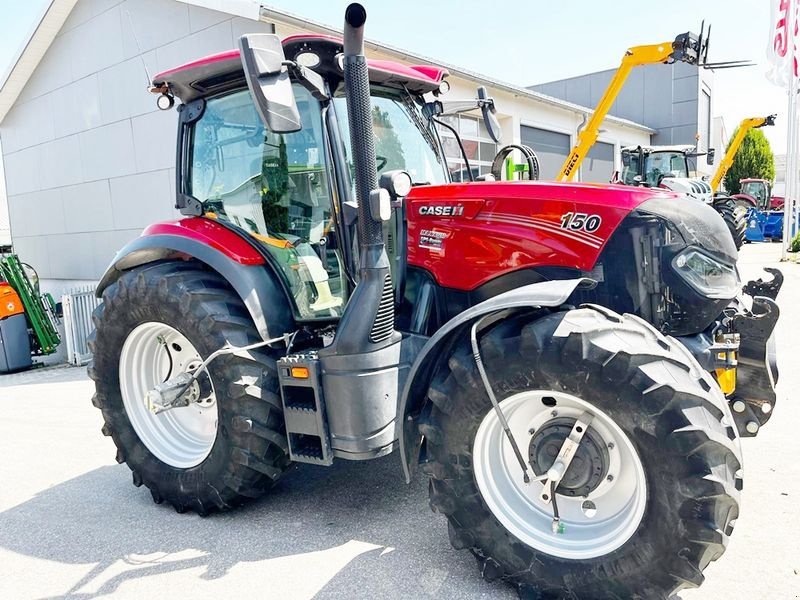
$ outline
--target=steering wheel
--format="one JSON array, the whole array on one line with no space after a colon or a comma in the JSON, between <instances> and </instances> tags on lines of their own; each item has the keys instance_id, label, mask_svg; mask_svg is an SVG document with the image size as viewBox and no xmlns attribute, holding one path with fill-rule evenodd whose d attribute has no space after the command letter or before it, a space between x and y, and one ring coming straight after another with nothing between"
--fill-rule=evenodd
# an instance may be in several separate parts
<instances>
[{"instance_id":1,"label":"steering wheel","mask_svg":"<svg viewBox=\"0 0 800 600\"><path fill-rule=\"evenodd\" d=\"M388 163L388 159L387 158L382 156L376 155L376 167L377 171L381 171L386 165Z\"/></svg>"},{"instance_id":2,"label":"steering wheel","mask_svg":"<svg viewBox=\"0 0 800 600\"><path fill-rule=\"evenodd\" d=\"M491 173L498 182L502 179L502 171L503 165L507 157L515 150L519 150L526 160L528 168L528 180L538 180L540 175L539 161L533 149L526 145L509 144L500 149L494 159L491 168Z\"/></svg>"}]
</instances>

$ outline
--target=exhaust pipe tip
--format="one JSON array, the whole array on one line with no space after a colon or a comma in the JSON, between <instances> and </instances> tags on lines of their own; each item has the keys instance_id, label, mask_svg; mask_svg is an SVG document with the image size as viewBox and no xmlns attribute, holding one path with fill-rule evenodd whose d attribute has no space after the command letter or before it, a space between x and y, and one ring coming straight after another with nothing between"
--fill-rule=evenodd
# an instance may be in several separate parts
<instances>
[{"instance_id":1,"label":"exhaust pipe tip","mask_svg":"<svg viewBox=\"0 0 800 600\"><path fill-rule=\"evenodd\" d=\"M346 8L345 17L345 22L352 27L359 28L363 26L366 20L367 13L364 7L358 3L352 3Z\"/></svg>"}]
</instances>

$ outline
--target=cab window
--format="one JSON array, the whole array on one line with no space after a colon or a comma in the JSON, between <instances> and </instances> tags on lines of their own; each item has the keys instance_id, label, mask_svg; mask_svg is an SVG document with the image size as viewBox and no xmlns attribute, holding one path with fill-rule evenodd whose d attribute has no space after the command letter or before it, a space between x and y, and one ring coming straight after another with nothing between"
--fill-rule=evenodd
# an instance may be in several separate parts
<instances>
[{"instance_id":1,"label":"cab window","mask_svg":"<svg viewBox=\"0 0 800 600\"><path fill-rule=\"evenodd\" d=\"M261 243L275 259L292 293L298 318L307 319L334 317L340 315L346 300L346 287L342 261L335 242L334 217L329 186L320 104L301 86L293 85L302 121L302 130L288 134L275 134L264 127L256 112L249 93L246 89L208 100L203 116L194 125L188 191L202 203L206 216L230 222L240 227Z\"/></svg>"}]
</instances>

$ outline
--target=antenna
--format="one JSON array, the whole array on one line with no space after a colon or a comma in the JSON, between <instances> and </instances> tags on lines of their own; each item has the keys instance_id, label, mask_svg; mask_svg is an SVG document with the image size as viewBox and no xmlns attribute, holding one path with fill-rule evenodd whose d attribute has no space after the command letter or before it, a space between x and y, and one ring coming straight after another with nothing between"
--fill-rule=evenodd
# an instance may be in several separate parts
<instances>
[{"instance_id":1,"label":"antenna","mask_svg":"<svg viewBox=\"0 0 800 600\"><path fill-rule=\"evenodd\" d=\"M128 18L133 35L134 39L142 64L147 80L148 90L152 83L152 80L143 57L142 49L141 48L131 15L129 10L125 10L126 14Z\"/></svg>"}]
</instances>

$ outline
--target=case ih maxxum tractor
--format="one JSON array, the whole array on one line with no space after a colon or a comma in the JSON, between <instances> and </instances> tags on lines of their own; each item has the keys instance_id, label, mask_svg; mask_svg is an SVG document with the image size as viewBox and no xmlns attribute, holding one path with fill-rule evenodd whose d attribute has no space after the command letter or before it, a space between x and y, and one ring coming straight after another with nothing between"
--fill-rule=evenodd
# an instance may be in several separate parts
<instances>
[{"instance_id":1,"label":"case ih maxxum tractor","mask_svg":"<svg viewBox=\"0 0 800 600\"><path fill-rule=\"evenodd\" d=\"M337 459L367 460L398 450L407 479L419 463L430 478L430 505L447 518L451 543L476 555L484 578L505 578L523 594L588 598L657 598L703 582L702 569L723 554L737 518L742 480L739 438L755 435L772 414L776 373L772 338L780 276L742 286L736 271L737 251L720 215L700 202L675 202L675 193L655 188L520 181L451 183L434 122L443 104L422 98L438 90L446 71L364 59L364 8L354 3L346 11L344 37L246 35L237 50L206 58L158 75L153 83L166 107L178 96L177 203L185 219L153 225L119 253L98 287L104 301L95 314L94 401L136 485L149 487L154 500L205 515L262 495L294 462L330 465ZM491 113L491 102L484 97L475 103Z\"/></svg>"}]
</instances>

